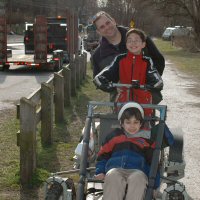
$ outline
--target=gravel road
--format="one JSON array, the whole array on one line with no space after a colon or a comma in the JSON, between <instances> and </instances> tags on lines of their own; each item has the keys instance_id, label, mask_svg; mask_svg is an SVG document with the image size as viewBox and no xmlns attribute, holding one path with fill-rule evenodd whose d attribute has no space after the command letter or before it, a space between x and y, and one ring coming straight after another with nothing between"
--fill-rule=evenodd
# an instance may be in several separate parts
<instances>
[{"instance_id":1,"label":"gravel road","mask_svg":"<svg viewBox=\"0 0 200 200\"><path fill-rule=\"evenodd\" d=\"M167 123L170 128L178 127L181 128L184 134L184 154L186 165L185 173L185 177L181 181L185 184L187 192L192 199L196 200L200 200L200 164L200 139L199 135L200 131L200 93L199 86L200 88L200 83L195 82L192 77L191 77L186 74L180 73L168 59L167 64L165 69L163 78L165 86L164 85L163 95L164 101L160 104L165 104L168 106L167 119Z\"/></svg>"}]
</instances>

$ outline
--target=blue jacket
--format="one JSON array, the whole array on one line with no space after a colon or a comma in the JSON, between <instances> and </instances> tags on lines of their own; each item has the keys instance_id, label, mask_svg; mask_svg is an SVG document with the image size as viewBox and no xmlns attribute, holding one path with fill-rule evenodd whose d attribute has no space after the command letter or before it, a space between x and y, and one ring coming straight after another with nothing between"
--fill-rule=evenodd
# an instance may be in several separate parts
<instances>
[{"instance_id":1,"label":"blue jacket","mask_svg":"<svg viewBox=\"0 0 200 200\"><path fill-rule=\"evenodd\" d=\"M114 168L135 169L137 169L143 171L147 176L148 178L150 167L151 161L153 153L153 151L155 147L155 143L153 142L149 139L137 136L138 137L132 137L130 138L126 136L125 132L121 129L118 128L108 135L105 140L101 147L101 148L98 154L96 168L96 174L104 173L105 175L110 169ZM154 187L156 188L159 187L160 183L160 175L158 171L156 178Z\"/></svg>"}]
</instances>

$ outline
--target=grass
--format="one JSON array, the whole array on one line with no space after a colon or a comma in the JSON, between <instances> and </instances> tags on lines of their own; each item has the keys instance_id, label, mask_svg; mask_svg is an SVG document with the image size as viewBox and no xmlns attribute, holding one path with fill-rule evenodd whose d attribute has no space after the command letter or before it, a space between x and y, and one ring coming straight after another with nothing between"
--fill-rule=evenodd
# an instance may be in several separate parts
<instances>
[{"instance_id":1,"label":"grass","mask_svg":"<svg viewBox=\"0 0 200 200\"><path fill-rule=\"evenodd\" d=\"M19 200L17 199L23 200L30 199L28 200L43 199L43 189L42 189L44 181L50 176L50 173L60 171L65 171L73 168L73 162L74 150L79 140L81 133L81 131L84 126L87 113L87 103L91 100L107 100L108 95L98 90L98 93L92 81L92 69L88 66L87 75L86 79L82 82L81 87L77 91L76 97L72 98L71 106L65 109L65 114L66 118L64 123L58 124L54 124L54 132L53 145L46 147L41 147L40 136L40 128L38 125L37 144L37 169L32 180L30 182L26 188L22 188L19 179L19 148L16 144L16 134L19 129L19 122L16 118L16 111L6 111L0 119L0 130L1 128L0 137L0 194L1 200ZM76 174L75 177L77 179Z\"/></svg>"},{"instance_id":2,"label":"grass","mask_svg":"<svg viewBox=\"0 0 200 200\"><path fill-rule=\"evenodd\" d=\"M195 76L196 78L200 78L200 53L193 53L178 47L172 46L172 43L169 41L163 41L159 39L158 38L155 42L160 51L165 55L166 61L168 58L172 62L181 70L182 70L188 74Z\"/></svg>"},{"instance_id":3,"label":"grass","mask_svg":"<svg viewBox=\"0 0 200 200\"><path fill-rule=\"evenodd\" d=\"M3 118L4 123L1 123L0 128L1 129L0 136L0 157L1 155L0 164L0 189L10 187L18 188L18 183L19 153L19 149L16 144L16 135L17 131L19 128L19 123L15 118L9 119L10 118L4 115L4 120ZM9 110L6 114L13 116L14 114L13 112Z\"/></svg>"}]
</instances>

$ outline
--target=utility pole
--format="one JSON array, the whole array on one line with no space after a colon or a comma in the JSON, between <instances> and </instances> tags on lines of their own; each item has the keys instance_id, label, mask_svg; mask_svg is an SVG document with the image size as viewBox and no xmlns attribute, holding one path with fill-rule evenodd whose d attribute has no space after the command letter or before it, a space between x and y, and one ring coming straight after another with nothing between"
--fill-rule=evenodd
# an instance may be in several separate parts
<instances>
[{"instance_id":1,"label":"utility pole","mask_svg":"<svg viewBox=\"0 0 200 200\"><path fill-rule=\"evenodd\" d=\"M7 60L7 50L6 52L7 44L7 31L6 24L5 7L5 1L0 1L0 61L1 63L5 63ZM5 67L3 64L3 68Z\"/></svg>"},{"instance_id":2,"label":"utility pole","mask_svg":"<svg viewBox=\"0 0 200 200\"><path fill-rule=\"evenodd\" d=\"M58 16L58 0L56 0L56 16Z\"/></svg>"},{"instance_id":3,"label":"utility pole","mask_svg":"<svg viewBox=\"0 0 200 200\"><path fill-rule=\"evenodd\" d=\"M11 26L12 12L12 0L7 0L7 3L5 0L1 0L3 1L0 1L0 16L1 16L5 15L3 16L7 17L7 24L9 28L9 32L11 30ZM7 13L6 11L7 8Z\"/></svg>"},{"instance_id":4,"label":"utility pole","mask_svg":"<svg viewBox=\"0 0 200 200\"><path fill-rule=\"evenodd\" d=\"M9 23L8 21L9 27L10 30L8 31L11 31L12 17L12 0L9 0L9 8L8 6L9 10L8 14L9 13L8 19L9 17Z\"/></svg>"},{"instance_id":5,"label":"utility pole","mask_svg":"<svg viewBox=\"0 0 200 200\"><path fill-rule=\"evenodd\" d=\"M0 2L0 16L5 16L5 1L3 0L1 1Z\"/></svg>"}]
</instances>

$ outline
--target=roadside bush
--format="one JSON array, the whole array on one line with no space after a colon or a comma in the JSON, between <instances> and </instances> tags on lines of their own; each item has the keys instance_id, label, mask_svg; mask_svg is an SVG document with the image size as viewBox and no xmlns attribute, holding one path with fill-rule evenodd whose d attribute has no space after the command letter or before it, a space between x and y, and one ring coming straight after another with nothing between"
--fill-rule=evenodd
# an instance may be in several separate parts
<instances>
[{"instance_id":1,"label":"roadside bush","mask_svg":"<svg viewBox=\"0 0 200 200\"><path fill-rule=\"evenodd\" d=\"M172 43L174 46L183 48L183 49L188 51L191 52L199 52L200 50L197 46L195 42L195 38L192 36L178 36L180 37L176 36L178 37L174 37L172 41Z\"/></svg>"}]
</instances>

